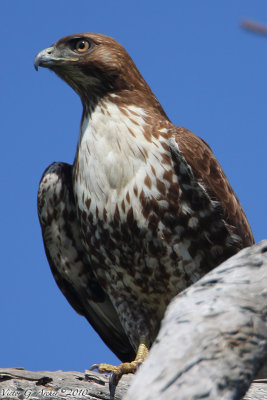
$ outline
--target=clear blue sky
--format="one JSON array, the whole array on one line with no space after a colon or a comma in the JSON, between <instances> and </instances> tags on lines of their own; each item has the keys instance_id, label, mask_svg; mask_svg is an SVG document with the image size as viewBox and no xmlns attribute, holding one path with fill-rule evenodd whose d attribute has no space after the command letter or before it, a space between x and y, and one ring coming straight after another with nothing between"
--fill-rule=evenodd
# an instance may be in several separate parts
<instances>
[{"instance_id":1,"label":"clear blue sky","mask_svg":"<svg viewBox=\"0 0 267 400\"><path fill-rule=\"evenodd\" d=\"M189 128L208 142L222 165L247 214L257 242L266 237L266 198L267 70L267 38L251 34L240 29L240 21L244 16L267 24L267 0L216 0L130 1L34 0L20 1L0 0L1 72L1 251L0 320L1 367L21 366L33 370L83 370L95 362L117 362L115 356L108 350L85 320L74 312L56 286L51 274L45 255L37 216L36 199L39 180L45 168L54 160L72 163L76 147L81 111L80 99L66 84L48 70L41 69L37 74L33 67L34 55L65 35L87 31L103 33L114 37L125 46L164 107L167 114L174 123Z\"/></svg>"}]
</instances>

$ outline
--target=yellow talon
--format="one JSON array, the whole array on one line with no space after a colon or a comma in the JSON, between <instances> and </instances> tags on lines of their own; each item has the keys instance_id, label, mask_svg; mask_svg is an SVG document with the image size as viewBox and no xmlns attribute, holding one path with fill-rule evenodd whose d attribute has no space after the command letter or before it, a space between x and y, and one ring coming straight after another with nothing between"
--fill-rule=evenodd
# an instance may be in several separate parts
<instances>
[{"instance_id":1,"label":"yellow talon","mask_svg":"<svg viewBox=\"0 0 267 400\"><path fill-rule=\"evenodd\" d=\"M130 373L135 373L139 365L143 363L143 362L147 356L149 350L148 347L148 342L145 337L141 337L140 340L140 344L139 344L135 359L131 362L126 362L121 364L117 366L105 363L95 364L91 366L90 370L97 369L101 373L110 373L109 383L110 393L110 399L114 399L116 386L122 376L122 375Z\"/></svg>"},{"instance_id":2,"label":"yellow talon","mask_svg":"<svg viewBox=\"0 0 267 400\"><path fill-rule=\"evenodd\" d=\"M147 340L143 337L141 337L140 340L140 344L139 344L135 359L131 362L126 362L116 366L109 364L105 363L95 364L89 370L96 369L101 373L114 373L120 377L124 374L130 373L134 373L139 365L144 361L147 356L149 349L148 351L148 347Z\"/></svg>"}]
</instances>

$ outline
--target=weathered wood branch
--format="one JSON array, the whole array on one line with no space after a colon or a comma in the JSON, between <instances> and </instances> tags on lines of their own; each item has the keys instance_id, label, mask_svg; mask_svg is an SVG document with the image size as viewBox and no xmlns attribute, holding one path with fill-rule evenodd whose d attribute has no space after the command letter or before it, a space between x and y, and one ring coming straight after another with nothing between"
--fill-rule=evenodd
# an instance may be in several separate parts
<instances>
[{"instance_id":1,"label":"weathered wood branch","mask_svg":"<svg viewBox=\"0 0 267 400\"><path fill-rule=\"evenodd\" d=\"M109 400L108 376L92 372L84 374L80 372L46 371L40 371L36 372L13 368L0 369L0 400L42 400L48 398L52 400ZM263 379L253 382L243 400L264 400L267 396L267 379ZM121 379L116 389L115 400L123 400L132 380L133 376L129 375ZM180 399L179 394L175 399Z\"/></svg>"},{"instance_id":2,"label":"weathered wood branch","mask_svg":"<svg viewBox=\"0 0 267 400\"><path fill-rule=\"evenodd\" d=\"M211 399L241 399L245 394L256 374L267 359L267 240L259 244L243 250L222 264L179 295L173 300L167 310L158 336L152 347L147 359L134 378L126 397L127 400L156 400Z\"/></svg>"},{"instance_id":3,"label":"weathered wood branch","mask_svg":"<svg viewBox=\"0 0 267 400\"><path fill-rule=\"evenodd\" d=\"M16 400L23 399L35 400L44 399L61 400L65 399L86 400L110 400L108 381L108 376L97 373L92 371L84 373L71 371L40 371L36 372L13 368L0 369L0 399ZM126 392L132 379L133 375L123 376L116 389L115 400L121 400Z\"/></svg>"},{"instance_id":4,"label":"weathered wood branch","mask_svg":"<svg viewBox=\"0 0 267 400\"><path fill-rule=\"evenodd\" d=\"M259 244L243 250L176 297L168 308L159 333L146 361L134 378L131 374L122 378L116 390L115 400L130 400L169 399L190 400L202 398L209 399L240 399L245 395L244 399L260 399L267 398L267 379L254 382L245 396L246 391L267 358L267 240ZM94 372L86 373L77 372L47 371L33 372L20 369L0 369L0 399L7 399L11 400L26 399L36 400L49 398L53 400L59 399L94 400L109 400L108 377ZM261 376L267 378L267 368ZM126 392L133 378L133 381L127 394Z\"/></svg>"}]
</instances>

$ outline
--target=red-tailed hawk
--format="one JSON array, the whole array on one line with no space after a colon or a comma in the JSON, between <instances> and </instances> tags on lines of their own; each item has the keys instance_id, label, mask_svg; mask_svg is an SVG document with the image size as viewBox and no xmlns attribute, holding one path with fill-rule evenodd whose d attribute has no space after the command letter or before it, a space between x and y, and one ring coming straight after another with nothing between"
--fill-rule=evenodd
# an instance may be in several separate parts
<instances>
[{"instance_id":1,"label":"red-tailed hawk","mask_svg":"<svg viewBox=\"0 0 267 400\"><path fill-rule=\"evenodd\" d=\"M41 179L38 196L38 210L46 253L53 274L59 287L76 311L85 316L113 352L123 361L132 361L138 351L136 359L127 370L134 370L138 362L143 360L157 333L166 307L175 295L242 248L253 244L254 240L244 212L221 167L207 144L188 130L172 124L125 49L113 39L99 34L83 33L66 37L39 53L35 59L35 67L41 66L51 69L77 92L83 104L83 111L76 154L73 165L55 163L48 167ZM106 365L100 365L99 370L122 372L124 367L113 368Z\"/></svg>"}]
</instances>

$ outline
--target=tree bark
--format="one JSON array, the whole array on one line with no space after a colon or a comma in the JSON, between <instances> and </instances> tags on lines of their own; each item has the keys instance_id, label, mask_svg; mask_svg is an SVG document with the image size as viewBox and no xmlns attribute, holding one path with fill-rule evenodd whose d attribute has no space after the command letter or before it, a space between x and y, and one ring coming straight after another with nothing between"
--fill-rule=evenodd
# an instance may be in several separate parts
<instances>
[{"instance_id":1,"label":"tree bark","mask_svg":"<svg viewBox=\"0 0 267 400\"><path fill-rule=\"evenodd\" d=\"M254 400L267 398L267 379L261 379L250 385L262 366L260 378L267 378L267 293L267 239L259 244L243 250L222 264L175 298L168 307L157 338L150 351L147 359L136 375L123 376L116 389L115 400L169 400L220 399L235 400L239 399ZM11 369L0 369L0 399L16 400L21 399L46 399L109 400L108 376L92 372L66 372L58 371L52 372L44 371L34 372L13 368Z\"/></svg>"},{"instance_id":2,"label":"tree bark","mask_svg":"<svg viewBox=\"0 0 267 400\"><path fill-rule=\"evenodd\" d=\"M41 400L45 399L58 400L109 400L110 398L108 383L108 376L93 372L88 373L55 371L40 371L36 372L13 368L0 369L0 400ZM252 383L247 393L243 398L245 400L262 400L267 398L267 379L260 379ZM129 374L121 379L116 389L115 400L122 400L130 386L133 376ZM176 399L180 399L178 393Z\"/></svg>"},{"instance_id":3,"label":"tree bark","mask_svg":"<svg viewBox=\"0 0 267 400\"><path fill-rule=\"evenodd\" d=\"M85 373L73 371L40 371L36 372L13 368L0 369L0 399L16 400L23 399L35 400L44 399L61 400L65 399L86 400L110 400L108 380L108 376L91 371ZM121 400L125 394L128 388L133 376L130 374L121 379L116 389L115 400Z\"/></svg>"},{"instance_id":4,"label":"tree bark","mask_svg":"<svg viewBox=\"0 0 267 400\"><path fill-rule=\"evenodd\" d=\"M173 299L166 312L158 335L152 347L146 360L134 378L126 397L127 400L167 400L191 400L203 398L208 399L241 399L245 394L255 376L267 358L267 240L257 245L244 249L212 271Z\"/></svg>"}]
</instances>

